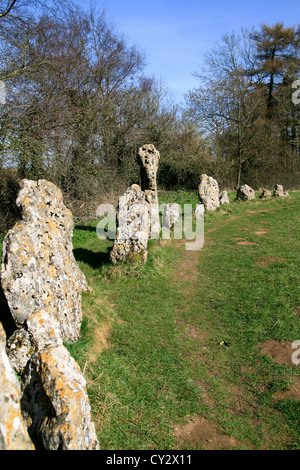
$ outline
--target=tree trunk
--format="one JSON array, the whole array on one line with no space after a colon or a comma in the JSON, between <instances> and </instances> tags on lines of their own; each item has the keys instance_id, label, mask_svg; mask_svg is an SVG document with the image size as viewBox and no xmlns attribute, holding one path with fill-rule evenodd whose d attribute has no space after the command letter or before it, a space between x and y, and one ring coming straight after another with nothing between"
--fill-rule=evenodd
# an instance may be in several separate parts
<instances>
[{"instance_id":1,"label":"tree trunk","mask_svg":"<svg viewBox=\"0 0 300 470\"><path fill-rule=\"evenodd\" d=\"M241 178L241 174L242 164L241 160L239 160L238 167L237 177L236 182L236 188L237 190L240 186Z\"/></svg>"}]
</instances>

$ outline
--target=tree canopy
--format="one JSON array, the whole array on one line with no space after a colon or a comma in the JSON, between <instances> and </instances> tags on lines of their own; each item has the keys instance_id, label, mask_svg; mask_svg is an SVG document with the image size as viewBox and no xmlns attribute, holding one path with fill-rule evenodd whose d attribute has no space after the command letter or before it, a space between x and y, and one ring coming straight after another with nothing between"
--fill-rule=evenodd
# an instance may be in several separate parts
<instances>
[{"instance_id":1,"label":"tree canopy","mask_svg":"<svg viewBox=\"0 0 300 470\"><path fill-rule=\"evenodd\" d=\"M243 31L224 34L223 41L207 54L205 67L195 73L200 86L188 92L182 109L172 103L165 85L155 78L145 74L147 57L137 46L129 44L125 37L115 29L102 10L83 11L70 1L18 0L0 3L0 80L5 83L6 99L0 106L0 194L4 221L8 220L7 214L14 213L12 202L17 180L24 177L32 179L45 178L51 180L61 188L75 214L81 215L79 209L96 206L114 193L121 194L130 184L139 182L139 168L136 158L138 148L146 143L153 143L161 153L158 176L159 188L196 189L200 173L208 173L217 178L221 186L229 188L237 187L244 182L253 186L271 185L279 181L289 187L298 185L300 178L299 108L292 100L293 87L299 77L299 27L285 27L281 22L271 26L263 25L259 31Z\"/></svg>"}]
</instances>

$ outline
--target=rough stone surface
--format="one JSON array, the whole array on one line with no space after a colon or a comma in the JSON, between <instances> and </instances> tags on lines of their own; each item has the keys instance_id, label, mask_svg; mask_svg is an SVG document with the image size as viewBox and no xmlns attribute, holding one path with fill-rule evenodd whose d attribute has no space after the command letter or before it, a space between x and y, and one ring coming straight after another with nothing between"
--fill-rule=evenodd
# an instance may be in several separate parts
<instances>
[{"instance_id":1,"label":"rough stone surface","mask_svg":"<svg viewBox=\"0 0 300 470\"><path fill-rule=\"evenodd\" d=\"M273 195L276 197L285 197L289 196L289 195L288 191L285 192L282 185L276 184L273 189Z\"/></svg>"},{"instance_id":2,"label":"rough stone surface","mask_svg":"<svg viewBox=\"0 0 300 470\"><path fill-rule=\"evenodd\" d=\"M51 308L38 310L29 316L27 320L27 326L28 330L32 336L34 342L37 350L41 351L46 348L52 346L58 346L63 344L60 332L60 327L59 323L57 319L52 313Z\"/></svg>"},{"instance_id":3,"label":"rough stone surface","mask_svg":"<svg viewBox=\"0 0 300 470\"><path fill-rule=\"evenodd\" d=\"M225 204L229 204L230 202L227 191L225 190L221 192L219 196L220 205Z\"/></svg>"},{"instance_id":4,"label":"rough stone surface","mask_svg":"<svg viewBox=\"0 0 300 470\"><path fill-rule=\"evenodd\" d=\"M171 228L180 218L181 217L181 213L179 205L176 203L169 203L164 206L163 219L163 224L162 222L163 227Z\"/></svg>"},{"instance_id":5,"label":"rough stone surface","mask_svg":"<svg viewBox=\"0 0 300 470\"><path fill-rule=\"evenodd\" d=\"M50 307L39 310L28 316L24 326L18 329L11 335L7 341L6 350L10 361L15 371L21 375L31 357L38 351L50 346L55 346L63 344L63 341L61 337L61 331L59 323L53 314Z\"/></svg>"},{"instance_id":6,"label":"rough stone surface","mask_svg":"<svg viewBox=\"0 0 300 470\"><path fill-rule=\"evenodd\" d=\"M1 283L12 315L18 328L7 341L6 348L8 357L0 350L1 356L21 375L21 390L12 396L21 411L26 423L28 433L36 448L48 450L57 449L84 450L98 449L99 445L92 420L85 381L78 365L63 344L63 340L74 341L78 338L82 319L81 304L81 291L88 289L86 281L75 260L72 249L72 231L73 227L72 214L64 206L61 193L53 184L43 180L37 182L24 180L16 203L22 207L23 219L10 230L3 243L3 254L1 272ZM0 443L3 447L20 449L24 448L23 442L6 441L11 428L18 431L19 421L12 414L4 417L6 426L1 428ZM29 447L34 448L28 436ZM3 396L0 391L0 405ZM4 402L8 398L4 394Z\"/></svg>"},{"instance_id":7,"label":"rough stone surface","mask_svg":"<svg viewBox=\"0 0 300 470\"><path fill-rule=\"evenodd\" d=\"M141 171L141 189L145 192L146 200L150 203L151 207L151 227L152 233L159 233L160 227L158 201L157 184L156 178L159 164L160 156L159 152L154 145L150 144L146 144L140 148L138 152Z\"/></svg>"},{"instance_id":8,"label":"rough stone surface","mask_svg":"<svg viewBox=\"0 0 300 470\"><path fill-rule=\"evenodd\" d=\"M22 402L23 412L27 420L29 432L38 449L55 450L98 450L99 446L91 416L90 407L86 390L86 383L78 365L74 359L63 345L46 348L32 356L24 372L22 388L23 392Z\"/></svg>"},{"instance_id":9,"label":"rough stone surface","mask_svg":"<svg viewBox=\"0 0 300 470\"><path fill-rule=\"evenodd\" d=\"M250 200L255 198L255 191L249 186L245 184L240 187L237 192L237 199L239 199L245 201Z\"/></svg>"},{"instance_id":10,"label":"rough stone surface","mask_svg":"<svg viewBox=\"0 0 300 470\"><path fill-rule=\"evenodd\" d=\"M26 425L22 415L20 406L21 396L21 391L18 379L5 351L6 337L2 324L0 322L0 450L34 450L34 447L28 434Z\"/></svg>"},{"instance_id":11,"label":"rough stone surface","mask_svg":"<svg viewBox=\"0 0 300 470\"><path fill-rule=\"evenodd\" d=\"M81 302L81 292L87 289L87 283L75 260L72 249L73 220L71 212L64 206L61 191L53 184L45 180L34 181L22 180L21 189L16 202L22 209L22 220L16 223L6 236L3 243L1 274L1 284L14 320L18 326L23 325L29 315L36 311L50 306L60 325L62 338L69 341L76 341L78 337L82 319Z\"/></svg>"},{"instance_id":12,"label":"rough stone surface","mask_svg":"<svg viewBox=\"0 0 300 470\"><path fill-rule=\"evenodd\" d=\"M138 185L132 185L119 199L117 214L117 233L113 248L110 254L111 261L115 263L119 260L123 261L128 260L139 259L145 263L147 259L147 246L150 230L151 208L145 194Z\"/></svg>"},{"instance_id":13,"label":"rough stone surface","mask_svg":"<svg viewBox=\"0 0 300 470\"><path fill-rule=\"evenodd\" d=\"M19 328L8 338L7 342L6 351L11 364L17 374L21 375L22 374L27 363L31 356L35 353L37 349L33 338L31 334L27 329L23 328Z\"/></svg>"},{"instance_id":14,"label":"rough stone surface","mask_svg":"<svg viewBox=\"0 0 300 470\"><path fill-rule=\"evenodd\" d=\"M264 188L262 188L261 193L259 197L262 198L268 198L272 196L271 190L270 192L268 189Z\"/></svg>"},{"instance_id":15,"label":"rough stone surface","mask_svg":"<svg viewBox=\"0 0 300 470\"><path fill-rule=\"evenodd\" d=\"M219 196L219 189L218 182L213 178L203 173L200 177L200 183L198 187L199 203L204 205L205 211L213 211L217 209L220 205Z\"/></svg>"}]
</instances>

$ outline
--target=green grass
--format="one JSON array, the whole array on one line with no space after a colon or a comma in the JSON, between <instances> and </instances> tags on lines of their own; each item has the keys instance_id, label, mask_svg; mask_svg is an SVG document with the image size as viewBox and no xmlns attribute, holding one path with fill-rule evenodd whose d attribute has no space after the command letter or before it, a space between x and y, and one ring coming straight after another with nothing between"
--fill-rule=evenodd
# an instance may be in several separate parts
<instances>
[{"instance_id":1,"label":"green grass","mask_svg":"<svg viewBox=\"0 0 300 470\"><path fill-rule=\"evenodd\" d=\"M89 282L99 297L107 299L114 304L110 313L113 318L112 332L109 338L109 348L102 351L86 368L88 374L89 392L95 419L100 431L99 437L103 449L165 449L172 448L173 440L171 434L174 416L178 419L197 412L200 395L198 388L193 385L185 368L185 364L178 348L178 335L175 322L176 292L170 281L172 264L176 256L175 246L160 247L159 242L152 241L149 248L149 259L146 265L133 267L125 264L113 267L108 264L97 268L89 262L79 261L80 266L87 276ZM98 316L98 327L106 323L107 317L88 294L83 297L83 310ZM81 341L70 347L77 360L84 365L89 352L83 333ZM74 242L81 243L81 233L74 236ZM95 246L104 243L96 239ZM95 259L102 257L95 251ZM86 335L90 329L85 325Z\"/></svg>"},{"instance_id":2,"label":"green grass","mask_svg":"<svg viewBox=\"0 0 300 470\"><path fill-rule=\"evenodd\" d=\"M255 200L248 202L236 201L233 193L229 194L231 205L224 205L214 212L205 214L205 241L203 249L188 256L181 241L150 240L146 265L123 263L112 266L108 257L114 242L108 240L99 240L96 234L97 220L75 225L73 241L75 257L93 291L82 295L83 320L80 340L67 346L84 372L95 425L102 449L202 449L206 442L181 443L175 440L174 428L188 422L193 417L203 416L217 427L219 432L234 437L237 443L233 448L250 449L299 449L299 401L290 398L277 400L276 394L285 392L299 377L300 366L282 365L260 352L262 344L268 340L293 342L300 339L299 317L300 307L300 192L292 192L288 199ZM159 203L198 204L197 192L163 192L159 193ZM251 242L255 245L238 245L239 241ZM268 230L263 234L254 233L263 228Z\"/></svg>"},{"instance_id":3,"label":"green grass","mask_svg":"<svg viewBox=\"0 0 300 470\"><path fill-rule=\"evenodd\" d=\"M211 248L201 253L199 266L198 299L194 297L189 304L189 320L184 310L184 318L187 323L195 324L210 335L207 341L209 348L206 352L206 361L198 363L193 375L197 379L203 379L211 388L216 404L211 414L227 432L239 439L260 448L266 445L266 440L271 448L278 446L289 446L288 439L290 423L274 412L274 395L277 391L286 389L299 373L296 367L282 366L265 356L260 356L258 346L261 342L271 339L281 341L288 340L293 341L299 337L299 318L296 313L296 308L300 303L299 224L300 226L299 195L293 194L289 200L256 201L243 204L236 202L232 213L210 216L209 225L218 228L207 236L214 244ZM239 246L234 238L243 238L258 245ZM254 234L258 228L268 228L269 233L261 235ZM272 263L260 265L260 260L272 259ZM224 340L229 343L229 347L219 345ZM280 445L277 440L281 433L283 438ZM243 392L241 400L237 387ZM260 425L253 426L254 421Z\"/></svg>"},{"instance_id":4,"label":"green grass","mask_svg":"<svg viewBox=\"0 0 300 470\"><path fill-rule=\"evenodd\" d=\"M180 267L185 255L184 247L173 241L150 240L147 265L109 264L109 257L112 241L98 239L95 232L96 221L87 226L76 226L73 239L75 256L95 294L83 294L84 319L81 340L68 347L85 372L94 420L103 449L173 449L178 447L173 431L175 426L187 422L192 416L204 416L216 424L222 433L226 433L236 438L240 448L295 449L299 443L298 429L294 422L299 410L297 400L275 400L276 392L286 390L299 374L298 367L281 365L265 355L260 354L260 344L266 340L293 341L300 339L299 320L296 310L300 305L300 274L299 251L300 195L298 191L286 199L256 200L249 202L234 201L236 195L230 194L231 204L222 207L215 212L205 214L205 248L195 254L198 277L196 281L180 276ZM159 202L197 203L197 193L176 192L172 193L162 192ZM205 339L185 334L186 326L192 326L205 335ZM242 238L257 245L239 246L235 238ZM254 232L264 227L269 231L259 236ZM204 400L204 390L209 390L210 401ZM203 443L198 443L186 448L202 448Z\"/></svg>"}]
</instances>

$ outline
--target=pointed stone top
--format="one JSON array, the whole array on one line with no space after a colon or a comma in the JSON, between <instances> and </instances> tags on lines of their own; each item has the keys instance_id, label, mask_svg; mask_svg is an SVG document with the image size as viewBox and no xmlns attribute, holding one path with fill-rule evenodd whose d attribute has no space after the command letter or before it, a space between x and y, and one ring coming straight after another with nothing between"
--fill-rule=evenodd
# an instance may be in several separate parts
<instances>
[{"instance_id":1,"label":"pointed stone top","mask_svg":"<svg viewBox=\"0 0 300 470\"><path fill-rule=\"evenodd\" d=\"M139 148L139 149L138 153L141 159L144 166L151 165L158 166L158 163L160 158L160 154L153 144L146 144Z\"/></svg>"}]
</instances>

